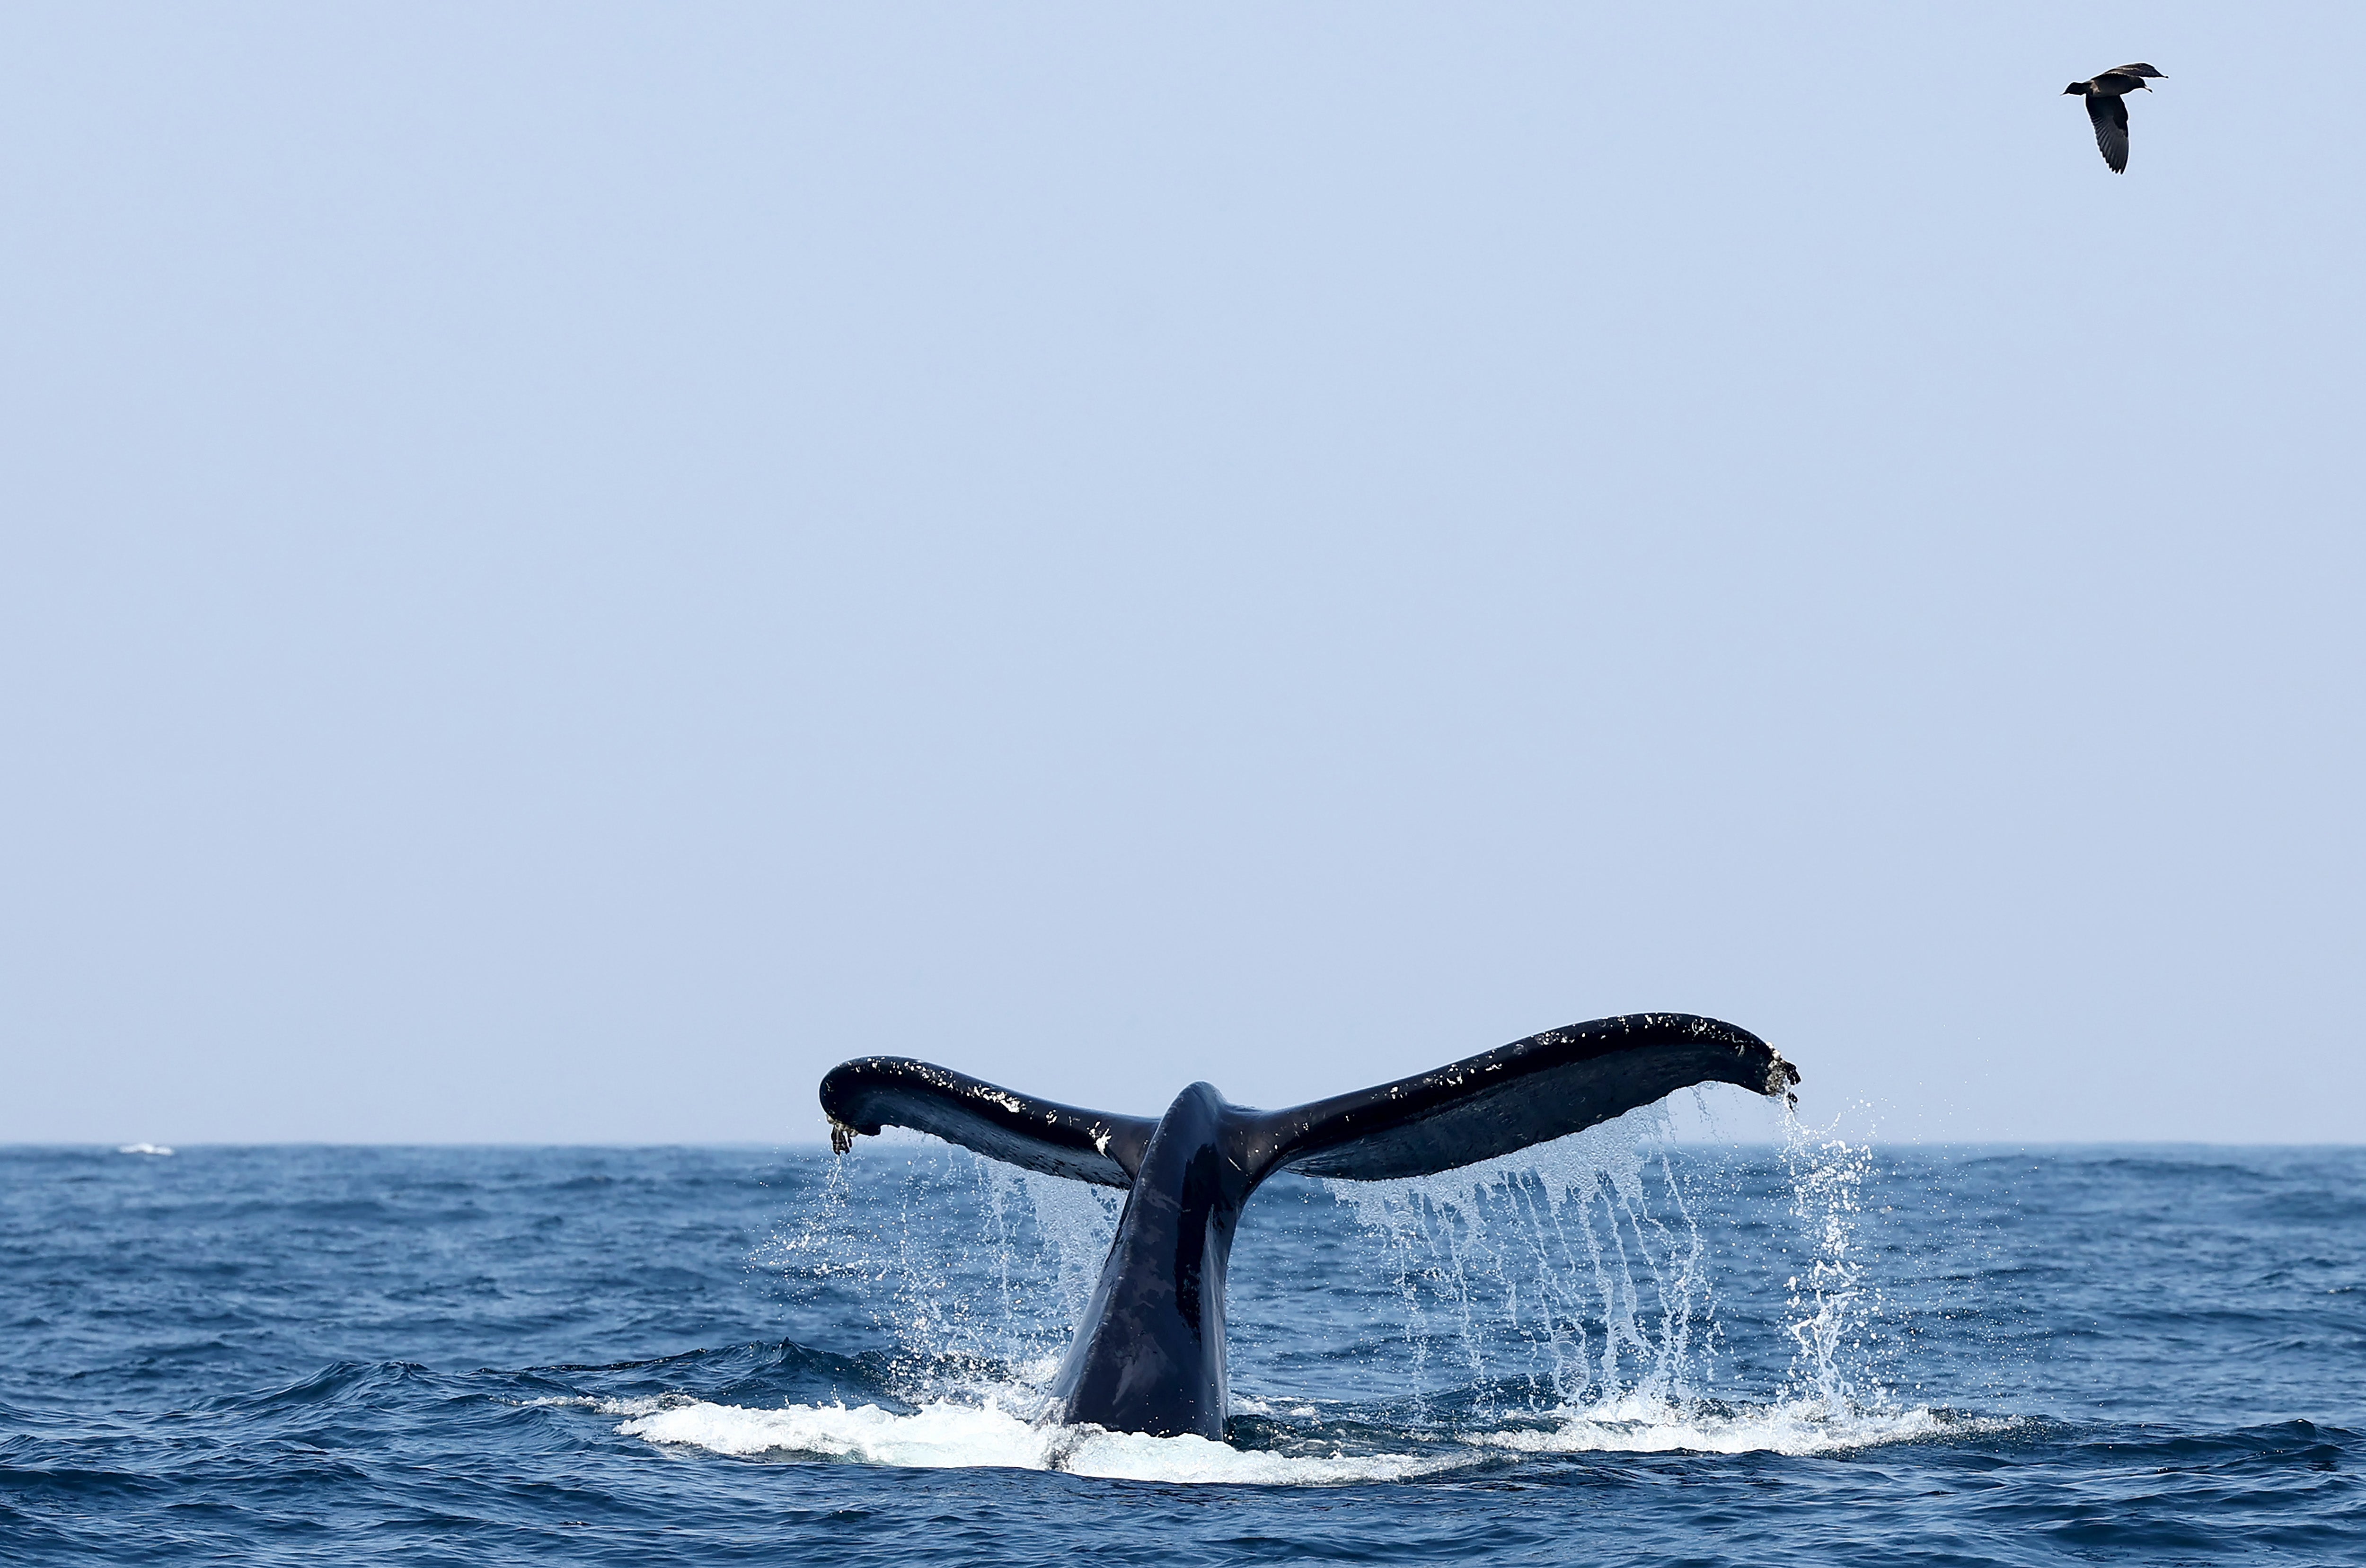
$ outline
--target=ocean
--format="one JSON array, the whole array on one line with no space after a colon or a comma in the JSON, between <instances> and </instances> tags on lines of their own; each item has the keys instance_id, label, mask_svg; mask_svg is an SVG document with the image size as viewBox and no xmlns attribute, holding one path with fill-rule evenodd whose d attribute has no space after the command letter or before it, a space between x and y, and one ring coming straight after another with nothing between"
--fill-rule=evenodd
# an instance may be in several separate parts
<instances>
[{"instance_id":1,"label":"ocean","mask_svg":"<svg viewBox=\"0 0 2366 1568\"><path fill-rule=\"evenodd\" d=\"M1797 1129L1778 1146L1674 1143L1667 1122L1639 1114L1512 1159L1417 1182L1364 1185L1277 1178L1250 1203L1232 1260L1230 1441L1115 1435L1045 1422L1042 1389L1109 1237L1116 1194L1012 1171L928 1140L865 1140L843 1160L820 1148L208 1147L0 1148L0 1563L1031 1562L1083 1552L1102 1562L2366 1563L2366 1149L1865 1146Z\"/></svg>"}]
</instances>

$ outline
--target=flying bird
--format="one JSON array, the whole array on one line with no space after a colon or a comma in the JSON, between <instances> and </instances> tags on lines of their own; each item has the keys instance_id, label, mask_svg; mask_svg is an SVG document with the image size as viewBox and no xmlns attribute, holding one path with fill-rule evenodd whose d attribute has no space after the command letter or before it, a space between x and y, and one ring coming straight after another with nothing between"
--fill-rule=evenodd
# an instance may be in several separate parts
<instances>
[{"instance_id":1,"label":"flying bird","mask_svg":"<svg viewBox=\"0 0 2366 1568\"><path fill-rule=\"evenodd\" d=\"M2086 81L2071 83L2065 90L2066 95L2083 95L2102 157L2113 173L2124 173L2129 157L2128 118L2123 96L2134 90L2150 90L2146 79L2166 79L2154 66L2140 62L2120 65Z\"/></svg>"}]
</instances>

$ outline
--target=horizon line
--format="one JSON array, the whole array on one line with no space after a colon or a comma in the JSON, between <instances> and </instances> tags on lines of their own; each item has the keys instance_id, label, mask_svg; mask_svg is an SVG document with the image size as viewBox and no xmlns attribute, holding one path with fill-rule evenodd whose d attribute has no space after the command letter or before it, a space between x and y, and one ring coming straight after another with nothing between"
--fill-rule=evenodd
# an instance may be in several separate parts
<instances>
[{"instance_id":1,"label":"horizon line","mask_svg":"<svg viewBox=\"0 0 2366 1568\"><path fill-rule=\"evenodd\" d=\"M133 1153L275 1149L389 1149L639 1151L667 1149L830 1153L827 1140L609 1140L603 1141L439 1139L359 1140L327 1138L243 1140L199 1139L163 1145L152 1140L0 1140L0 1153L21 1151ZM1842 1138L1852 1146L1985 1150L2190 1149L2366 1150L2366 1140L2208 1140L2183 1138L2043 1139L1989 1138L1886 1140L1876 1136ZM1664 1140L1671 1146L1688 1148L1781 1148L1786 1145L1781 1138L1677 1138ZM888 1148L961 1145L932 1138L926 1144L898 1140L880 1145ZM1807 1142L1821 1142L1830 1134L1810 1134Z\"/></svg>"}]
</instances>

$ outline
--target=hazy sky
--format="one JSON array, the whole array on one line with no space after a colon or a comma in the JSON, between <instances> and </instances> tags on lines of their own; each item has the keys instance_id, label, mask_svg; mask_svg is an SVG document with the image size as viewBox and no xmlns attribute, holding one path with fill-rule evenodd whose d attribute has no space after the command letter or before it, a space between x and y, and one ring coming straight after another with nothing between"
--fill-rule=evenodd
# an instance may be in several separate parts
<instances>
[{"instance_id":1,"label":"hazy sky","mask_svg":"<svg viewBox=\"0 0 2366 1568\"><path fill-rule=\"evenodd\" d=\"M1803 1067L1803 1112L1903 1138L2366 1140L2360 339L2366 98L2326 77L2366 53L2359 6L106 6L0 11L0 1140L812 1140L819 1073L851 1055L913 1054L1058 1099L1153 1113L1192 1077L1268 1106L1380 1081L1570 1021L1646 1008L1707 1011L1760 1032ZM2133 58L2168 73L2134 104L2131 170L2110 175L2065 83Z\"/></svg>"}]
</instances>

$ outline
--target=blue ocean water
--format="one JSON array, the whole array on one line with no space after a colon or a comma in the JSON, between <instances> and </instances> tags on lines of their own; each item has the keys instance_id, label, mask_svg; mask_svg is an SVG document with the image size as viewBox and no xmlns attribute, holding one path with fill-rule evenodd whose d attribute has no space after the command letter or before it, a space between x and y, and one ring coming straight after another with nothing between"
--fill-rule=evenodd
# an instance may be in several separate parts
<instances>
[{"instance_id":1,"label":"blue ocean water","mask_svg":"<svg viewBox=\"0 0 2366 1568\"><path fill-rule=\"evenodd\" d=\"M174 1153L0 1149L0 1562L972 1562L1091 1552L1101 1562L2366 1562L2366 1150L1861 1148L1800 1133L1774 1149L1672 1145L1651 1118L1630 1118L1521 1158L1416 1183L1366 1187L1279 1178L1250 1206L1231 1270L1235 1424L1229 1444L1112 1435L1042 1423L1040 1387L1110 1230L1105 1194L991 1166L935 1143L866 1141L844 1161L816 1149L193 1148Z\"/></svg>"}]
</instances>

